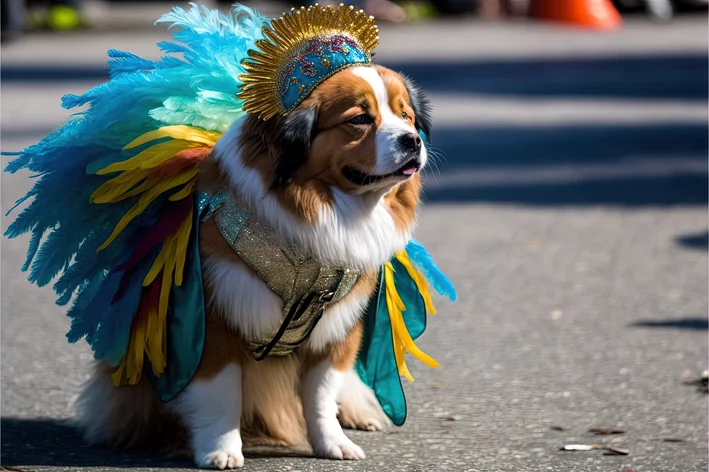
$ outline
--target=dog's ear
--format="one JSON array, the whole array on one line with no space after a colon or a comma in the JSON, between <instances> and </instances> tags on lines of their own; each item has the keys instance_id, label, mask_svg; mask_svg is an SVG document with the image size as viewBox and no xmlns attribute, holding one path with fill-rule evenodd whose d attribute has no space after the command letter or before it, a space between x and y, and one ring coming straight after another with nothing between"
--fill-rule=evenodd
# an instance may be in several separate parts
<instances>
[{"instance_id":1,"label":"dog's ear","mask_svg":"<svg viewBox=\"0 0 709 472\"><path fill-rule=\"evenodd\" d=\"M281 151L276 167L275 177L272 188L276 189L281 188L289 182L305 162L311 144L317 131L317 108L306 108L293 111L284 118L277 135L278 146Z\"/></svg>"},{"instance_id":2,"label":"dog's ear","mask_svg":"<svg viewBox=\"0 0 709 472\"><path fill-rule=\"evenodd\" d=\"M403 80L410 98L410 102L415 114L416 127L426 142L430 142L432 123L432 108L429 100L418 85L409 77L401 74Z\"/></svg>"}]
</instances>

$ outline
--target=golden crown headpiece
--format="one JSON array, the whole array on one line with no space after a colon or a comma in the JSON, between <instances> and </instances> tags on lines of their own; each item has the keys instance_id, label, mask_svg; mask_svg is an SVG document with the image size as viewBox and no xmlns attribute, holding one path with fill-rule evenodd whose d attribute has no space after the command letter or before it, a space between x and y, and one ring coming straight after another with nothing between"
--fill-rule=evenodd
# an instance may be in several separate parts
<instances>
[{"instance_id":1,"label":"golden crown headpiece","mask_svg":"<svg viewBox=\"0 0 709 472\"><path fill-rule=\"evenodd\" d=\"M238 78L243 84L237 98L244 100L243 109L249 113L253 113L266 120L278 114L285 115L297 107L319 84L339 71L348 67L370 63L372 50L379 44L378 30L373 17L366 15L362 10L356 11L353 6L325 7L315 4L307 8L293 9L282 17L272 20L270 27L263 27L264 39L256 41L257 50L248 50L248 57L241 62L246 72Z\"/></svg>"}]
</instances>

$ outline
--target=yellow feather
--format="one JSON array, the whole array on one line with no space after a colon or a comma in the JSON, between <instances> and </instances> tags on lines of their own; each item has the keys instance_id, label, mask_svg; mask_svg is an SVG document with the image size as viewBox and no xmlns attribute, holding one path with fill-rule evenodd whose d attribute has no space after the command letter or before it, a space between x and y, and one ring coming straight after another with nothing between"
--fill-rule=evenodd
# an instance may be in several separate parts
<instances>
[{"instance_id":1,"label":"yellow feather","mask_svg":"<svg viewBox=\"0 0 709 472\"><path fill-rule=\"evenodd\" d=\"M150 323L148 331L148 336L146 344L146 352L151 364L153 373L157 376L161 375L164 371L166 364L162 348L163 338L160 336L159 317L157 310L152 310L149 314L151 323Z\"/></svg>"},{"instance_id":2,"label":"yellow feather","mask_svg":"<svg viewBox=\"0 0 709 472\"><path fill-rule=\"evenodd\" d=\"M194 181L186 183L184 187L171 196L170 195L169 200L175 202L183 199L190 195L192 191L194 185Z\"/></svg>"},{"instance_id":3,"label":"yellow feather","mask_svg":"<svg viewBox=\"0 0 709 472\"><path fill-rule=\"evenodd\" d=\"M146 354L151 363L153 373L156 375L160 375L164 372L165 360L162 355L161 339L156 339L156 333L159 334L158 325L158 314L157 309L152 309L152 306L147 314L148 320L146 343L145 348Z\"/></svg>"},{"instance_id":4,"label":"yellow feather","mask_svg":"<svg viewBox=\"0 0 709 472\"><path fill-rule=\"evenodd\" d=\"M168 240L163 242L161 250L155 260L148 273L144 279L142 284L145 288L152 283L160 272L165 264L166 256L168 248Z\"/></svg>"},{"instance_id":5,"label":"yellow feather","mask_svg":"<svg viewBox=\"0 0 709 472\"><path fill-rule=\"evenodd\" d=\"M112 199L106 203L114 203L119 202L124 200L138 195L144 192L154 186L158 183L161 177L160 175L148 175L141 184L122 194L116 196ZM141 173L144 171L140 171Z\"/></svg>"},{"instance_id":6,"label":"yellow feather","mask_svg":"<svg viewBox=\"0 0 709 472\"><path fill-rule=\"evenodd\" d=\"M391 295L388 290L385 294L385 299L392 323L392 340L394 348L395 359L399 374L405 376L409 381L413 382L414 380L407 367L405 361L405 346L401 341L400 326L395 324L391 315L393 311L398 310L392 299Z\"/></svg>"},{"instance_id":7,"label":"yellow feather","mask_svg":"<svg viewBox=\"0 0 709 472\"><path fill-rule=\"evenodd\" d=\"M144 134L134 140L123 148L125 150L140 146L151 141L167 137L211 145L215 144L221 135L220 133L212 132L184 125L176 125L163 127L158 129Z\"/></svg>"},{"instance_id":8,"label":"yellow feather","mask_svg":"<svg viewBox=\"0 0 709 472\"><path fill-rule=\"evenodd\" d=\"M400 362L396 363L401 376L402 374L408 380L413 383L415 380L412 375L408 369L405 359L405 354L406 350L404 346L400 345L396 350L395 355L396 357L397 353L400 358Z\"/></svg>"},{"instance_id":9,"label":"yellow feather","mask_svg":"<svg viewBox=\"0 0 709 472\"><path fill-rule=\"evenodd\" d=\"M160 146L165 146L164 151L161 152L141 162L139 167L142 169L152 169L157 167L175 157L178 152L187 149L195 149L193 148L203 147L197 143L191 143L180 140L176 140L157 145L150 149L156 148ZM167 145L171 143L179 143L169 147Z\"/></svg>"},{"instance_id":10,"label":"yellow feather","mask_svg":"<svg viewBox=\"0 0 709 472\"><path fill-rule=\"evenodd\" d=\"M182 286L183 278L184 268L189 240L192 227L193 211L191 208L185 220L180 227L177 234L176 256L175 279L175 286Z\"/></svg>"},{"instance_id":11,"label":"yellow feather","mask_svg":"<svg viewBox=\"0 0 709 472\"><path fill-rule=\"evenodd\" d=\"M158 313L158 331L160 333L155 335L160 337L160 339L164 339L166 321L169 302L169 297L172 284L172 278L175 265L175 251L177 244L176 239L171 239L163 274L160 295ZM163 354L165 358L166 348L165 343L161 343L161 350Z\"/></svg>"},{"instance_id":12,"label":"yellow feather","mask_svg":"<svg viewBox=\"0 0 709 472\"><path fill-rule=\"evenodd\" d=\"M126 360L125 355L117 370L111 375L112 381L114 386L118 386L123 385L123 381L126 364Z\"/></svg>"},{"instance_id":13,"label":"yellow feather","mask_svg":"<svg viewBox=\"0 0 709 472\"><path fill-rule=\"evenodd\" d=\"M391 298L393 303L398 309L400 311L405 311L405 305L403 301L400 297L396 289L394 281L394 270L392 264L389 262L387 262L385 268L385 277L387 293Z\"/></svg>"},{"instance_id":14,"label":"yellow feather","mask_svg":"<svg viewBox=\"0 0 709 472\"><path fill-rule=\"evenodd\" d=\"M405 250L396 254L397 259L406 269L409 275L415 283L424 301L427 314L436 314L436 312L428 286L428 285L423 275L417 270L413 266Z\"/></svg>"},{"instance_id":15,"label":"yellow feather","mask_svg":"<svg viewBox=\"0 0 709 472\"><path fill-rule=\"evenodd\" d=\"M407 368L404 357L407 350L420 361L433 368L438 367L439 363L426 354L417 347L406 326L402 312L405 311L405 306L396 289L394 278L394 271L391 263L386 263L384 272L385 298L392 329L392 339L394 347L395 358L399 373L408 379L413 382L413 378Z\"/></svg>"},{"instance_id":16,"label":"yellow feather","mask_svg":"<svg viewBox=\"0 0 709 472\"><path fill-rule=\"evenodd\" d=\"M95 190L90 197L90 201L97 204L110 202L118 196L130 190L148 175L148 171L140 170L136 172L125 172L107 181Z\"/></svg>"},{"instance_id":17,"label":"yellow feather","mask_svg":"<svg viewBox=\"0 0 709 472\"><path fill-rule=\"evenodd\" d=\"M142 164L153 159L159 159L166 160L172 157L180 151L189 148L199 147L201 144L180 140L172 140L166 142L157 144L146 149L134 156L126 160L114 163L96 172L97 175L104 175L115 172L122 171L132 170L141 168Z\"/></svg>"},{"instance_id":18,"label":"yellow feather","mask_svg":"<svg viewBox=\"0 0 709 472\"><path fill-rule=\"evenodd\" d=\"M134 320L134 324L131 328L131 332L128 347L119 367L112 375L112 381L115 386L128 385L136 385L140 379L142 373L143 359L143 351L145 342L146 330L146 319Z\"/></svg>"},{"instance_id":19,"label":"yellow feather","mask_svg":"<svg viewBox=\"0 0 709 472\"><path fill-rule=\"evenodd\" d=\"M163 193L175 187L183 184L195 177L198 172L197 167L181 174L167 178L163 178L158 184L144 193L133 207L127 211L118 223L109 237L98 249L99 252L112 243L115 239L131 221L145 210L150 203Z\"/></svg>"}]
</instances>

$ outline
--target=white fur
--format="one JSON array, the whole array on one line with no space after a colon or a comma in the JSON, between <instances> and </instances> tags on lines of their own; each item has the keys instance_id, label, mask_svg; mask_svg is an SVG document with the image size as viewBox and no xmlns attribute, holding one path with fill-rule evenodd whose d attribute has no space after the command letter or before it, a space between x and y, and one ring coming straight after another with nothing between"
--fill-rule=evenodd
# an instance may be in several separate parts
<instances>
[{"instance_id":1,"label":"white fur","mask_svg":"<svg viewBox=\"0 0 709 472\"><path fill-rule=\"evenodd\" d=\"M317 456L333 459L364 459L365 455L361 448L352 442L344 433L337 419L337 404L336 399L343 385L344 374L334 369L329 361L324 361L311 369L306 375L302 387L302 393L303 411L305 416L309 440L314 451Z\"/></svg>"},{"instance_id":2,"label":"white fur","mask_svg":"<svg viewBox=\"0 0 709 472\"><path fill-rule=\"evenodd\" d=\"M243 467L244 463L240 430L240 422L242 410L242 376L241 367L236 364L230 364L215 377L209 380L193 379L181 394L170 405L189 429L195 462L198 467L205 468L229 469Z\"/></svg>"},{"instance_id":3,"label":"white fur","mask_svg":"<svg viewBox=\"0 0 709 472\"><path fill-rule=\"evenodd\" d=\"M247 338L259 337L278 328L282 320L283 301L256 275L243 265L215 257L209 257L203 261L204 276L209 282L211 289L211 299L207 301L219 310L231 327Z\"/></svg>"},{"instance_id":4,"label":"white fur","mask_svg":"<svg viewBox=\"0 0 709 472\"><path fill-rule=\"evenodd\" d=\"M397 140L402 136L408 134L417 134L416 130L410 123L394 113L390 106L387 88L381 77L375 69L370 67L355 67L350 70L356 75L366 80L374 91L382 121L378 126L375 141L377 158L373 175L384 175L395 171L403 166L409 158L406 154L398 152ZM422 146L420 155L421 167L425 166L427 159L427 152L425 146Z\"/></svg>"}]
</instances>

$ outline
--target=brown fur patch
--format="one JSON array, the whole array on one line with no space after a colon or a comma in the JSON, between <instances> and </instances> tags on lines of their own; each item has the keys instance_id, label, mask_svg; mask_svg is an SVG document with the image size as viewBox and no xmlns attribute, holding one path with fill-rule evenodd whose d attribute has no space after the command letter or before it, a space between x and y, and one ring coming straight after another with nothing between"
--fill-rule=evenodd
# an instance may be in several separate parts
<instances>
[{"instance_id":1,"label":"brown fur patch","mask_svg":"<svg viewBox=\"0 0 709 472\"><path fill-rule=\"evenodd\" d=\"M242 413L242 435L255 442L270 441L280 445L294 446L306 443L305 422L303 415L299 392L300 388L301 359L297 354L284 357L269 357L262 361L257 361L251 357L247 358L242 366L243 392Z\"/></svg>"},{"instance_id":2,"label":"brown fur patch","mask_svg":"<svg viewBox=\"0 0 709 472\"><path fill-rule=\"evenodd\" d=\"M417 173L404 183L398 185L383 198L387 206L396 226L399 231L404 232L410 229L416 218L416 211L420 196L421 186L420 174Z\"/></svg>"},{"instance_id":3,"label":"brown fur patch","mask_svg":"<svg viewBox=\"0 0 709 472\"><path fill-rule=\"evenodd\" d=\"M382 80L387 90L390 107L396 116L400 116L405 112L407 116L406 121L411 125L413 133L415 131L415 114L411 105L411 101L405 84L399 74L383 66L374 66Z\"/></svg>"},{"instance_id":4,"label":"brown fur patch","mask_svg":"<svg viewBox=\"0 0 709 472\"><path fill-rule=\"evenodd\" d=\"M215 192L227 187L228 183L228 179L221 169L217 160L216 160L210 155L199 164L199 171L196 177L196 187L200 190L208 192Z\"/></svg>"},{"instance_id":5,"label":"brown fur patch","mask_svg":"<svg viewBox=\"0 0 709 472\"><path fill-rule=\"evenodd\" d=\"M208 302L206 310L204 351L195 377L200 378L211 378L217 375L227 364L232 363L242 364L246 354L243 349L238 335L229 327L223 314L217 312ZM202 223L200 227L200 253L203 260L210 258L216 258L236 264L244 264L224 239L219 231L214 220L210 219ZM209 279L204 279L205 300L211 300L211 289Z\"/></svg>"},{"instance_id":6,"label":"brown fur patch","mask_svg":"<svg viewBox=\"0 0 709 472\"><path fill-rule=\"evenodd\" d=\"M222 316L218 315L208 308L205 319L205 335L203 351L199 366L193 377L203 379L209 379L218 375L228 364L233 363L242 365L247 354L242 346L240 338L236 333L232 331Z\"/></svg>"},{"instance_id":7,"label":"brown fur patch","mask_svg":"<svg viewBox=\"0 0 709 472\"><path fill-rule=\"evenodd\" d=\"M332 346L329 353L329 358L334 368L342 372L349 370L354 366L360 346L363 333L363 327L362 322L358 322L350 332L342 343L339 343Z\"/></svg>"}]
</instances>

